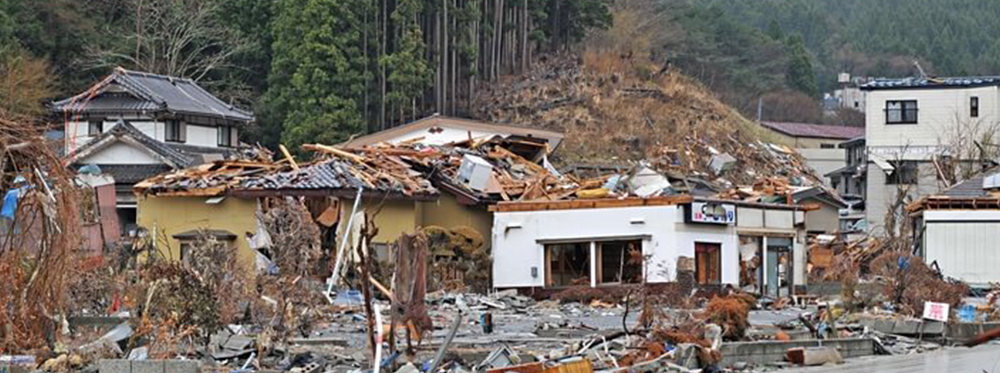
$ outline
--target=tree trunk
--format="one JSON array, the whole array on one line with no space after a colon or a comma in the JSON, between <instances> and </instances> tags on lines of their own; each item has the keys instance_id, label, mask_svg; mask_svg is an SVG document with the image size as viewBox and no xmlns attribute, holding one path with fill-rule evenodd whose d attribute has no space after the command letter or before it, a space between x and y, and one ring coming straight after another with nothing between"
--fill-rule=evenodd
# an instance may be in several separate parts
<instances>
[{"instance_id":1,"label":"tree trunk","mask_svg":"<svg viewBox=\"0 0 1000 373\"><path fill-rule=\"evenodd\" d=\"M379 125L382 130L386 129L386 71L385 66L380 63L380 69L381 97L380 104ZM381 50L380 57L386 55L386 49L387 27L388 22L387 13L387 0L382 0L382 7L381 11L382 15L381 30Z\"/></svg>"}]
</instances>

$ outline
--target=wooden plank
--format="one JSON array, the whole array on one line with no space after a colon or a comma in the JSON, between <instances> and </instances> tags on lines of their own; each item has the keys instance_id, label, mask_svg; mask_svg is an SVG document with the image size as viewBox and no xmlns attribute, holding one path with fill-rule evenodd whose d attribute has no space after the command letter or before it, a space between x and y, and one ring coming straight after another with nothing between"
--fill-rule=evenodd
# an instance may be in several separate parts
<instances>
[{"instance_id":1,"label":"wooden plank","mask_svg":"<svg viewBox=\"0 0 1000 373\"><path fill-rule=\"evenodd\" d=\"M613 208L647 206L675 205L680 204L689 203L694 199L688 195L647 198L628 198L622 199L612 198L585 200L538 201L527 201L501 202L488 208L494 212L509 212L555 210L601 208Z\"/></svg>"}]
</instances>

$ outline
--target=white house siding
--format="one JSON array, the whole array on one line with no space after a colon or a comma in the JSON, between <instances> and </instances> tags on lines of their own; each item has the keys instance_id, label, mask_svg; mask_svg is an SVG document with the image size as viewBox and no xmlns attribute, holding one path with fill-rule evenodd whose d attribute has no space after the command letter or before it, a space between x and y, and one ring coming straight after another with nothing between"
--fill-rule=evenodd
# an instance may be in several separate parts
<instances>
[{"instance_id":1,"label":"white house siding","mask_svg":"<svg viewBox=\"0 0 1000 373\"><path fill-rule=\"evenodd\" d=\"M907 156L921 158L922 147L936 147L949 143L958 124L979 121L983 123L993 123L997 122L1000 103L997 86L961 89L942 89L876 90L869 92L867 100L866 125L866 144L871 152L874 147L876 152L889 152L882 147L909 147L912 154ZM885 108L886 102L891 100L916 100L918 107L918 124L886 124ZM979 118L970 118L970 98L979 97L980 109ZM885 158L896 159L890 153Z\"/></svg>"},{"instance_id":2,"label":"white house siding","mask_svg":"<svg viewBox=\"0 0 1000 373\"><path fill-rule=\"evenodd\" d=\"M886 184L887 175L879 166L873 163L869 163L867 169L867 189L865 207L865 212L869 225L869 230L877 235L881 235L885 232L884 227L885 216L889 209L890 205L896 201L898 190L907 186ZM910 201L916 200L920 196L939 193L943 188L937 177L937 171L931 162L921 162L918 166L918 184L909 186Z\"/></svg>"},{"instance_id":3,"label":"white house siding","mask_svg":"<svg viewBox=\"0 0 1000 373\"><path fill-rule=\"evenodd\" d=\"M739 274L737 241L731 227L687 224L683 223L683 208L678 206L634 207L518 212L495 212L492 237L494 286L500 288L525 287L544 287L545 265L544 246L541 242L560 240L582 242L612 238L627 239L641 237L643 254L651 256L646 270L649 282L665 282L674 280L673 276L676 272L676 261L679 256L694 257L694 242L720 243L722 259L722 283L737 283ZM538 276L532 277L532 267L537 268Z\"/></svg>"},{"instance_id":4,"label":"white house siding","mask_svg":"<svg viewBox=\"0 0 1000 373\"><path fill-rule=\"evenodd\" d=\"M67 151L71 152L95 138L97 136L89 136L89 122L84 122L72 121L65 124L65 130L66 136L65 138ZM151 121L146 121L135 118L127 119L133 126L144 134L159 141L164 141L164 129L162 123ZM104 121L103 128L104 131L110 130L117 122L117 119L111 119Z\"/></svg>"},{"instance_id":5,"label":"white house siding","mask_svg":"<svg viewBox=\"0 0 1000 373\"><path fill-rule=\"evenodd\" d=\"M925 225L924 240L924 258L927 263L936 262L945 276L957 278L972 284L983 285L993 282L1000 282L1000 210L961 210L933 211L923 212Z\"/></svg>"},{"instance_id":6,"label":"white house siding","mask_svg":"<svg viewBox=\"0 0 1000 373\"><path fill-rule=\"evenodd\" d=\"M146 151L125 143L117 142L77 162L79 164L157 164L164 163L152 156Z\"/></svg>"}]
</instances>

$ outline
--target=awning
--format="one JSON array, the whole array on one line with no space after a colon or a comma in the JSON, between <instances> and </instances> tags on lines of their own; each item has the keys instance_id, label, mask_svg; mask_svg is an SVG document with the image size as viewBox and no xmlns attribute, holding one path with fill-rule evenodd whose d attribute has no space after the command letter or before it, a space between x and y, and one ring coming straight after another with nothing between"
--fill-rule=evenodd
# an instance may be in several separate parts
<instances>
[{"instance_id":1,"label":"awning","mask_svg":"<svg viewBox=\"0 0 1000 373\"><path fill-rule=\"evenodd\" d=\"M869 159L877 165L881 169L887 174L891 174L896 169L888 161L881 157L873 154L869 154Z\"/></svg>"}]
</instances>

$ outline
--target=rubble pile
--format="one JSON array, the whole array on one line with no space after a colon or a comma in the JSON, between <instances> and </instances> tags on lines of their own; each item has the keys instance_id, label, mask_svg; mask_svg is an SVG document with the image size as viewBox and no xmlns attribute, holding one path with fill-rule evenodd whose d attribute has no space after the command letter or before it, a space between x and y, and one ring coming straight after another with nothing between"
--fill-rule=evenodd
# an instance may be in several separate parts
<instances>
[{"instance_id":1,"label":"rubble pile","mask_svg":"<svg viewBox=\"0 0 1000 373\"><path fill-rule=\"evenodd\" d=\"M481 119L505 123L526 123L566 133L559 155L561 163L620 163L628 161L650 160L655 168L663 172L675 171L693 177L701 177L724 186L749 185L761 177L778 176L814 181L818 180L795 151L783 145L773 144L762 130L724 104L693 80L673 72L652 76L641 74L631 61L617 60L616 54L587 53L582 60L569 55L549 56L524 76L513 77L482 90L474 105L478 110L473 114Z\"/></svg>"}]
</instances>

